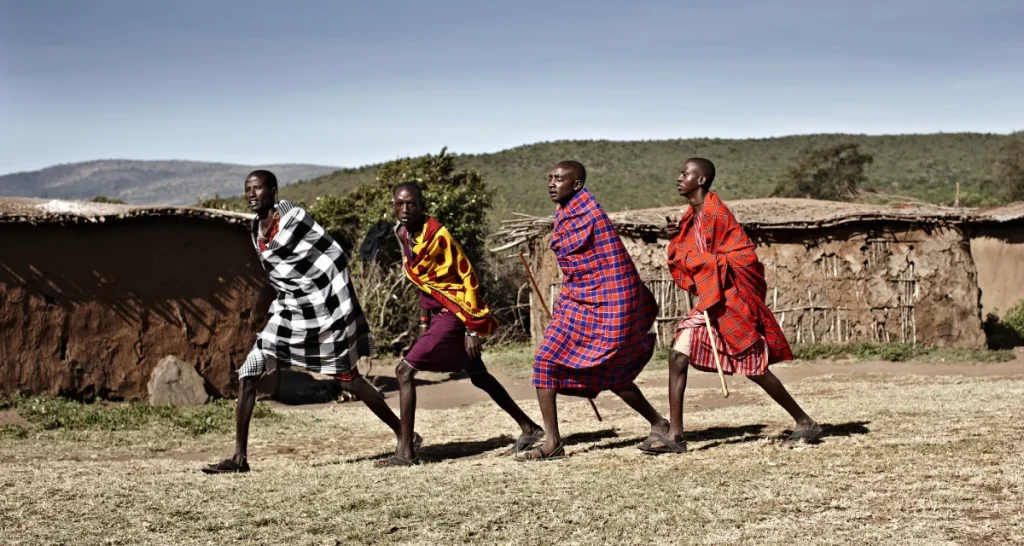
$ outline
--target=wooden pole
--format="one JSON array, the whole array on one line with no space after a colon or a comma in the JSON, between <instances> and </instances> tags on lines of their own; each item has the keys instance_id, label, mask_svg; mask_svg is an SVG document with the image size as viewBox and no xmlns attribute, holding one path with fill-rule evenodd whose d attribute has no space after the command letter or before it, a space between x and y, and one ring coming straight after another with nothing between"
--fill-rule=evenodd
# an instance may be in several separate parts
<instances>
[{"instance_id":1,"label":"wooden pole","mask_svg":"<svg viewBox=\"0 0 1024 546\"><path fill-rule=\"evenodd\" d=\"M708 328L709 339L713 349L713 354L721 384L723 395L727 398L729 394L723 370L722 369L719 352L708 312L705 309L704 314L706 324L706 328Z\"/></svg>"},{"instance_id":2,"label":"wooden pole","mask_svg":"<svg viewBox=\"0 0 1024 546\"><path fill-rule=\"evenodd\" d=\"M536 282L531 269L525 257L524 253L520 252L519 256L523 264L536 295L549 320L552 320L552 314ZM603 420L593 399L587 398L588 401L598 421L602 422Z\"/></svg>"}]
</instances>

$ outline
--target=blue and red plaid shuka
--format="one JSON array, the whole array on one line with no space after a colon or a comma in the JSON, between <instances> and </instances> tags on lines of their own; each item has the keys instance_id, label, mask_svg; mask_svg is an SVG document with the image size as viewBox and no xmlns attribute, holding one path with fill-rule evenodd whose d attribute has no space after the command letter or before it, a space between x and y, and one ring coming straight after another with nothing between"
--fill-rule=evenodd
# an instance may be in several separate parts
<instances>
[{"instance_id":1,"label":"blue and red plaid shuka","mask_svg":"<svg viewBox=\"0 0 1024 546\"><path fill-rule=\"evenodd\" d=\"M543 341L535 357L533 383L535 387L556 389L563 394L591 397L601 391L626 387L634 381L654 352L655 338L650 332L659 311L654 296L642 281L636 268L608 217L589 190L583 189L556 212L551 244L563 275L562 288L555 305L552 322L547 327Z\"/></svg>"}]
</instances>

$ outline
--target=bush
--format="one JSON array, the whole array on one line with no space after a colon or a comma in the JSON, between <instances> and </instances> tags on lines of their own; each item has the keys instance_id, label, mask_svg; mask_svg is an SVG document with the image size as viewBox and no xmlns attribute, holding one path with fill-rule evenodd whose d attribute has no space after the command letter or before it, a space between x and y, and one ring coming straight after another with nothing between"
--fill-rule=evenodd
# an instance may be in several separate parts
<instances>
[{"instance_id":1,"label":"bush","mask_svg":"<svg viewBox=\"0 0 1024 546\"><path fill-rule=\"evenodd\" d=\"M396 160L382 165L374 182L361 185L342 197L322 196L309 209L318 223L341 240L349 242L348 249L358 245L371 227L381 221L394 222L392 189L402 182L413 181L420 184L428 204L428 214L446 226L462 247L477 269L484 267L484 246L487 235L487 213L492 205L494 190L488 187L479 173L471 169L455 170L455 156L448 154L445 147L438 155Z\"/></svg>"},{"instance_id":2,"label":"bush","mask_svg":"<svg viewBox=\"0 0 1024 546\"><path fill-rule=\"evenodd\" d=\"M1021 300L1011 308L1001 320L997 313L989 313L984 323L984 328L989 348L996 349L1007 349L1024 345L1024 300Z\"/></svg>"},{"instance_id":3,"label":"bush","mask_svg":"<svg viewBox=\"0 0 1024 546\"><path fill-rule=\"evenodd\" d=\"M342 197L327 195L320 197L307 209L317 222L342 245L351 256L370 230L381 222L394 223L392 189L402 182L415 181L423 188L428 214L442 223L463 248L482 282L481 294L503 327L488 339L491 345L528 338L522 319L529 315L516 305L525 276L516 262L506 262L486 254L485 245L488 229L487 215L491 207L494 191L486 185L480 174L471 169L455 170L455 157L442 148L440 154L392 161L381 166L375 181L361 185ZM401 256L396 238L389 235L384 241L375 264L352 259L350 265L354 285L379 350L384 353L399 353L414 340L418 325L419 305L418 289L406 279L401 266Z\"/></svg>"},{"instance_id":4,"label":"bush","mask_svg":"<svg viewBox=\"0 0 1024 546\"><path fill-rule=\"evenodd\" d=\"M378 349L381 353L400 354L403 349L410 346L415 337L418 326L419 306L418 290L405 276L403 269L392 264L388 267L381 267L376 264L353 261L350 266L354 289L367 320Z\"/></svg>"},{"instance_id":5,"label":"bush","mask_svg":"<svg viewBox=\"0 0 1024 546\"><path fill-rule=\"evenodd\" d=\"M105 196L100 195L93 198L91 202L97 203L116 204L126 204L124 200L113 198L109 198Z\"/></svg>"},{"instance_id":6,"label":"bush","mask_svg":"<svg viewBox=\"0 0 1024 546\"><path fill-rule=\"evenodd\" d=\"M795 166L791 168L786 179L779 183L772 195L782 197L808 198L839 201L850 200L858 194L859 189L866 182L865 167L873 161L872 155L860 152L858 144L841 144L825 148L807 151Z\"/></svg>"}]
</instances>

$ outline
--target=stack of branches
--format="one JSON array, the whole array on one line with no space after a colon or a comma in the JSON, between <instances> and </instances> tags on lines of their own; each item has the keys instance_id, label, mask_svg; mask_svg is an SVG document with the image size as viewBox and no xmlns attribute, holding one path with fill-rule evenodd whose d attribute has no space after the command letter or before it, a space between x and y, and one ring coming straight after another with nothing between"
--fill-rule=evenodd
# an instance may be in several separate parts
<instances>
[{"instance_id":1,"label":"stack of branches","mask_svg":"<svg viewBox=\"0 0 1024 546\"><path fill-rule=\"evenodd\" d=\"M512 213L516 218L502 221L499 229L492 234L491 241L498 246L490 248L490 252L500 252L515 247L520 244L526 243L553 230L554 217L540 217L519 213Z\"/></svg>"}]
</instances>

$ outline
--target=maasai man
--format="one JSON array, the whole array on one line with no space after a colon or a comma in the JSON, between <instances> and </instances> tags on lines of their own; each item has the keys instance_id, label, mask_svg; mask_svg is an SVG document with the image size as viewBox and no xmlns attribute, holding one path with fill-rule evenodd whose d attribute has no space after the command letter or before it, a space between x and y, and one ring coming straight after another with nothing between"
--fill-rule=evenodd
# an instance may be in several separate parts
<instances>
[{"instance_id":1,"label":"maasai man","mask_svg":"<svg viewBox=\"0 0 1024 546\"><path fill-rule=\"evenodd\" d=\"M563 275L561 291L556 302L552 321L547 327L542 344L535 357L533 380L544 422L546 441L541 447L515 455L518 460L549 460L565 457L565 452L558 426L556 396L560 394L593 398L601 391L611 390L651 423L651 434L667 434L669 422L650 405L634 381L653 354L656 337L650 332L658 312L655 298L642 281L635 266L606 214L591 192L584 188L586 173L584 166L577 161L563 161L550 170L547 186L550 198L558 204L551 243Z\"/></svg>"},{"instance_id":2,"label":"maasai man","mask_svg":"<svg viewBox=\"0 0 1024 546\"><path fill-rule=\"evenodd\" d=\"M486 369L481 357L482 337L497 329L497 323L488 307L479 295L479 281L465 253L446 228L427 214L427 206L420 186L412 181L397 185L393 193L394 212L398 222L395 231L403 250L403 266L407 277L418 289L421 308L419 336L396 370L400 391L401 439L394 455L380 462L379 466L409 466L418 463L409 447L415 421L416 392L414 377L418 371L445 372L467 372L473 385L485 391L521 427L521 435L510 450L517 453L530 448L543 437L543 429L527 416L502 386Z\"/></svg>"},{"instance_id":3,"label":"maasai man","mask_svg":"<svg viewBox=\"0 0 1024 546\"><path fill-rule=\"evenodd\" d=\"M665 231L672 239L668 247L668 266L677 286L697 296L696 305L677 327L676 339L669 357L670 431L645 448L650 453L681 453L687 451L683 437L683 400L689 366L717 374L713 346L709 337L714 335L724 374L738 373L746 376L761 387L795 419L797 425L789 440L811 440L823 431L799 406L767 366L793 358L789 345L772 312L765 303L767 288L763 266L757 258L754 245L728 208L710 188L715 178L715 167L710 160L692 157L683 163L677 182L678 193L687 199L690 205L678 223L669 218ZM710 316L712 324L706 325L704 311Z\"/></svg>"},{"instance_id":4,"label":"maasai man","mask_svg":"<svg viewBox=\"0 0 1024 546\"><path fill-rule=\"evenodd\" d=\"M400 430L399 419L387 405L380 393L362 378L356 367L359 357L371 355L373 343L368 326L352 286L344 253L341 248L306 211L290 202L278 200L278 181L273 173L263 170L252 171L245 181L245 194L249 208L257 214L251 226L252 241L277 296L269 308L270 320L257 337L254 347L239 370L240 391L236 412L236 444L234 457L202 469L207 473L248 472L247 447L249 425L255 402L258 379L265 372L294 365L319 373L334 376L397 434Z\"/></svg>"}]
</instances>

